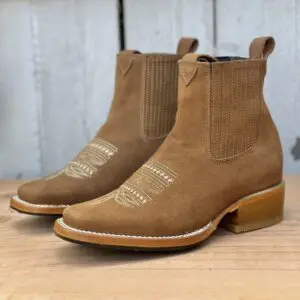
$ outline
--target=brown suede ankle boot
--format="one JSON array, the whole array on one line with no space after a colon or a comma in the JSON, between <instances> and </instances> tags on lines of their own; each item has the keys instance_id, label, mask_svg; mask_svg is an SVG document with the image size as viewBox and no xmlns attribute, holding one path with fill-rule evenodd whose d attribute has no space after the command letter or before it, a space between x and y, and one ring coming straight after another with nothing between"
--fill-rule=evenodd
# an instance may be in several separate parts
<instances>
[{"instance_id":1,"label":"brown suede ankle boot","mask_svg":"<svg viewBox=\"0 0 300 300\"><path fill-rule=\"evenodd\" d=\"M70 207L64 211L63 217L55 222L55 231L59 236L72 241L83 242L109 246L125 247L141 249L179 249L195 245L210 236L221 221L223 226L234 232L244 232L269 226L280 221L283 215L284 187L282 180L282 151L278 134L263 97L263 86L266 70L267 58L273 50L275 43L272 37L254 39L250 47L250 58L228 57L215 58L207 55L188 54L179 62L179 83L178 110L175 125L171 132L157 152L119 188L100 198Z\"/></svg>"},{"instance_id":2,"label":"brown suede ankle boot","mask_svg":"<svg viewBox=\"0 0 300 300\"><path fill-rule=\"evenodd\" d=\"M178 42L177 54L142 54L137 51L122 51L117 57L115 93L111 109L107 121L94 138L64 169L55 174L39 180L27 183L20 187L18 195L12 198L11 207L22 212L34 214L61 214L67 206L89 200L106 194L117 188L153 154L162 143L174 124L177 107L177 95L178 67L177 62L183 55L196 50L198 43L197 39L191 38L183 38Z\"/></svg>"}]
</instances>

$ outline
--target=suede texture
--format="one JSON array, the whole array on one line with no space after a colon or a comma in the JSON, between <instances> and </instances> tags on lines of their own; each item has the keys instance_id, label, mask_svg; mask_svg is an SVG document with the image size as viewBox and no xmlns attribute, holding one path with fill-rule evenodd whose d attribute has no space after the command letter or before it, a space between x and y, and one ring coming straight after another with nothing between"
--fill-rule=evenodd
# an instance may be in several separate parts
<instances>
[{"instance_id":1,"label":"suede texture","mask_svg":"<svg viewBox=\"0 0 300 300\"><path fill-rule=\"evenodd\" d=\"M158 237L179 235L197 230L206 225L232 204L243 197L268 188L280 183L282 179L282 151L278 133L263 97L263 87L266 70L266 59L273 49L274 40L268 37L255 39L250 46L251 51L249 59L218 62L215 58L205 55L188 54L179 63L179 73L178 110L174 127L159 149L144 166L135 173L120 187L106 196L73 206L65 210L63 217L66 224L74 228L102 233ZM155 174L158 174L170 182L156 180ZM152 167L153 163L164 167Z\"/></svg>"},{"instance_id":2,"label":"suede texture","mask_svg":"<svg viewBox=\"0 0 300 300\"><path fill-rule=\"evenodd\" d=\"M177 88L178 68L177 61L185 54L197 48L198 41L193 38L182 38L178 44L178 54L143 54L137 51L128 50L121 52L117 56L115 90L110 112L106 122L91 142L71 163L71 172L62 171L45 178L24 184L18 189L18 194L21 199L34 204L69 205L89 200L104 195L118 187L156 151L174 125L177 108ZM142 133L143 126L150 132L151 136ZM109 158L103 149L113 156ZM146 115L143 109L147 105ZM114 149L114 153L109 150ZM74 176L69 176L70 172ZM90 176L82 176L86 174Z\"/></svg>"}]
</instances>

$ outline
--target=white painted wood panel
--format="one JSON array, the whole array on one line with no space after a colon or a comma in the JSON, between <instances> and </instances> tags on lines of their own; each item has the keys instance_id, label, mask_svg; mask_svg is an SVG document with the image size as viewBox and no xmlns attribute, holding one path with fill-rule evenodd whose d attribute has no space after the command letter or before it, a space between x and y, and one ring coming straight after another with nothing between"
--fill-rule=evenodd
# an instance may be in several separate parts
<instances>
[{"instance_id":1,"label":"white painted wood panel","mask_svg":"<svg viewBox=\"0 0 300 300\"><path fill-rule=\"evenodd\" d=\"M196 0L154 0L150 1L146 0L124 0L125 18L125 25L126 47L137 49L144 52L175 52L179 38L183 36L190 36L197 37L200 41L199 51L204 52L211 52L213 43L213 1L209 0L204 0L200 1Z\"/></svg>"},{"instance_id":2,"label":"white painted wood panel","mask_svg":"<svg viewBox=\"0 0 300 300\"><path fill-rule=\"evenodd\" d=\"M117 0L34 0L30 1L14 0L0 1L0 124L0 176L8 178L38 176L47 174L60 168L76 154L90 139L105 120L112 99L115 65L115 55L119 50Z\"/></svg>"},{"instance_id":3,"label":"white painted wood panel","mask_svg":"<svg viewBox=\"0 0 300 300\"><path fill-rule=\"evenodd\" d=\"M0 178L32 177L47 174L60 168L79 151L105 120L113 92L115 54L118 50L118 19L117 0L0 0ZM247 55L249 44L253 37L261 35L274 35L277 41L275 52L270 58L265 91L267 102L278 126L284 147L285 165L285 172L300 172L300 82L298 73L300 58L300 0L254 0L250 1L230 0L124 0L125 34L127 48L133 48L146 52L175 52L178 39L182 36L197 36L200 41L199 53L217 53L221 55ZM299 145L295 148L296 138L299 137ZM294 146L294 157L291 152Z\"/></svg>"},{"instance_id":4,"label":"white painted wood panel","mask_svg":"<svg viewBox=\"0 0 300 300\"><path fill-rule=\"evenodd\" d=\"M79 0L75 1L57 0L46 1L34 0L32 4L33 22L33 34L32 38L35 46L34 58L36 71L36 79L42 104L39 111L41 122L41 155L42 173L46 174L60 168L78 152L95 133L97 128L104 122L113 93L113 87L115 54L118 50L117 6L116 1L106 0Z\"/></svg>"},{"instance_id":5,"label":"white painted wood panel","mask_svg":"<svg viewBox=\"0 0 300 300\"><path fill-rule=\"evenodd\" d=\"M217 0L217 39L218 53L223 55L248 55L248 48L251 41L254 37L264 35L271 35L275 37L277 42L275 51L269 60L265 91L266 100L273 115L275 121L279 129L284 149L285 167L285 172L300 173L300 160L295 160L291 154L291 149L295 144L297 135L300 138L300 81L299 77L300 49L300 0L288 0L284 1L278 0L270 0L266 1L254 0L249 1L227 0Z\"/></svg>"},{"instance_id":6,"label":"white painted wood panel","mask_svg":"<svg viewBox=\"0 0 300 300\"><path fill-rule=\"evenodd\" d=\"M30 177L40 174L39 128L37 117L37 100L35 90L34 75L34 70L32 58L32 51L29 1L7 1L0 1L0 178L20 178L24 176Z\"/></svg>"}]
</instances>

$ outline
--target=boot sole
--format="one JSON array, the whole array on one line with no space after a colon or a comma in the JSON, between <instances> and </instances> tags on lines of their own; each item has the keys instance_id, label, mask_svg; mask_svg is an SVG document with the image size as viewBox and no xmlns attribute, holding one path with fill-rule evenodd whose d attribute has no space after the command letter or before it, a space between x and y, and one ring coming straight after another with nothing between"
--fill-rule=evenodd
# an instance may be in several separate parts
<instances>
[{"instance_id":1,"label":"boot sole","mask_svg":"<svg viewBox=\"0 0 300 300\"><path fill-rule=\"evenodd\" d=\"M68 207L68 205L52 205L34 204L26 201L19 198L19 196L15 196L11 198L10 203L10 207L18 212L33 215L62 215L64 209Z\"/></svg>"},{"instance_id":2,"label":"boot sole","mask_svg":"<svg viewBox=\"0 0 300 300\"><path fill-rule=\"evenodd\" d=\"M198 245L201 242L206 239L216 230L219 225L234 233L241 233L259 229L279 223L283 218L284 194L284 182L281 183L268 189L242 198L230 206L225 210L215 219L203 227L192 232L180 235L170 236L139 236L115 234L103 233L81 230L65 224L62 218L58 219L55 223L54 230L57 236L72 242L94 244L106 247L115 248L122 248L138 250L144 250L169 251L183 249Z\"/></svg>"}]
</instances>

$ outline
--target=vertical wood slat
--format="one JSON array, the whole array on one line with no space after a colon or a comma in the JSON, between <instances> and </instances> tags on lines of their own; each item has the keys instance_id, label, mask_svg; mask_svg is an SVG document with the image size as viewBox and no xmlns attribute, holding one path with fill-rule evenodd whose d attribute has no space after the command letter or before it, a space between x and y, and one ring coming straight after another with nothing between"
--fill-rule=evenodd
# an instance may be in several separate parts
<instances>
[{"instance_id":1,"label":"vertical wood slat","mask_svg":"<svg viewBox=\"0 0 300 300\"><path fill-rule=\"evenodd\" d=\"M150 1L146 0L124 0L124 7L126 48L134 48L146 52L175 52L178 40L181 36L194 36L199 38L200 42L200 46L198 51L205 52L211 52L213 47L213 1L209 0L204 0L200 1L196 0L154 0Z\"/></svg>"},{"instance_id":2,"label":"vertical wood slat","mask_svg":"<svg viewBox=\"0 0 300 300\"><path fill-rule=\"evenodd\" d=\"M262 1L258 0L247 1L227 0L216 0L217 22L217 26L216 30L217 36L217 47L219 55L235 55L248 56L248 48L251 41L255 36L270 35L275 37L277 43L274 53L270 56L268 66L268 73L266 78L265 95L266 100L279 130L284 150L285 166L285 171L295 173L300 171L300 161L294 161L290 151L296 140L296 136L300 137L299 115L300 109L300 99L299 95L300 89L298 72L300 60L299 50L300 50L300 24L299 20L300 16L300 0L289 0L285 1L275 0Z\"/></svg>"},{"instance_id":3,"label":"vertical wood slat","mask_svg":"<svg viewBox=\"0 0 300 300\"><path fill-rule=\"evenodd\" d=\"M37 100L33 75L34 69L32 58L33 47L31 42L30 11L29 1L14 1L6 0L0 2L0 178L19 178L26 176L31 177L40 174L40 168L39 133L37 115Z\"/></svg>"},{"instance_id":4,"label":"vertical wood slat","mask_svg":"<svg viewBox=\"0 0 300 300\"><path fill-rule=\"evenodd\" d=\"M113 93L115 54L118 50L117 8L116 1L105 0L97 1L91 0L81 1L47 0L49 1L32 0L36 27L34 39L36 39L36 68L36 81L39 85L39 90L42 100L40 111L42 131L41 141L42 173L46 174L60 168L75 155L88 141L95 133L97 128L104 122Z\"/></svg>"},{"instance_id":5,"label":"vertical wood slat","mask_svg":"<svg viewBox=\"0 0 300 300\"><path fill-rule=\"evenodd\" d=\"M43 1L37 0L26 1L12 0L0 1L0 122L1 126L0 167L0 176L8 178L37 176L47 174L60 168L79 151L84 144L93 136L106 117L113 93L115 54L119 49L118 40L117 1L105 0L96 1L92 0L47 0Z\"/></svg>"},{"instance_id":6,"label":"vertical wood slat","mask_svg":"<svg viewBox=\"0 0 300 300\"><path fill-rule=\"evenodd\" d=\"M103 0L96 1L90 0L42 0L2 0L0 4L0 144L0 177L29 177L48 173L59 168L76 153L104 121L111 100L115 53L118 49L117 1ZM218 53L226 55L247 55L249 43L254 36L270 34L277 38L277 46L270 60L265 92L267 101L279 129L284 146L286 172L299 172L299 161L294 161L290 152L297 136L300 136L299 117L300 105L298 96L299 90L297 66L299 59L299 0L238 1L234 0L199 1L195 0L124 0L125 12L125 29L127 48L135 48L150 52L175 51L178 38L183 35L196 36L200 39L200 52L212 53L214 40L216 37ZM213 20L213 5L215 1L217 19ZM213 27L216 23L215 37Z\"/></svg>"}]
</instances>

